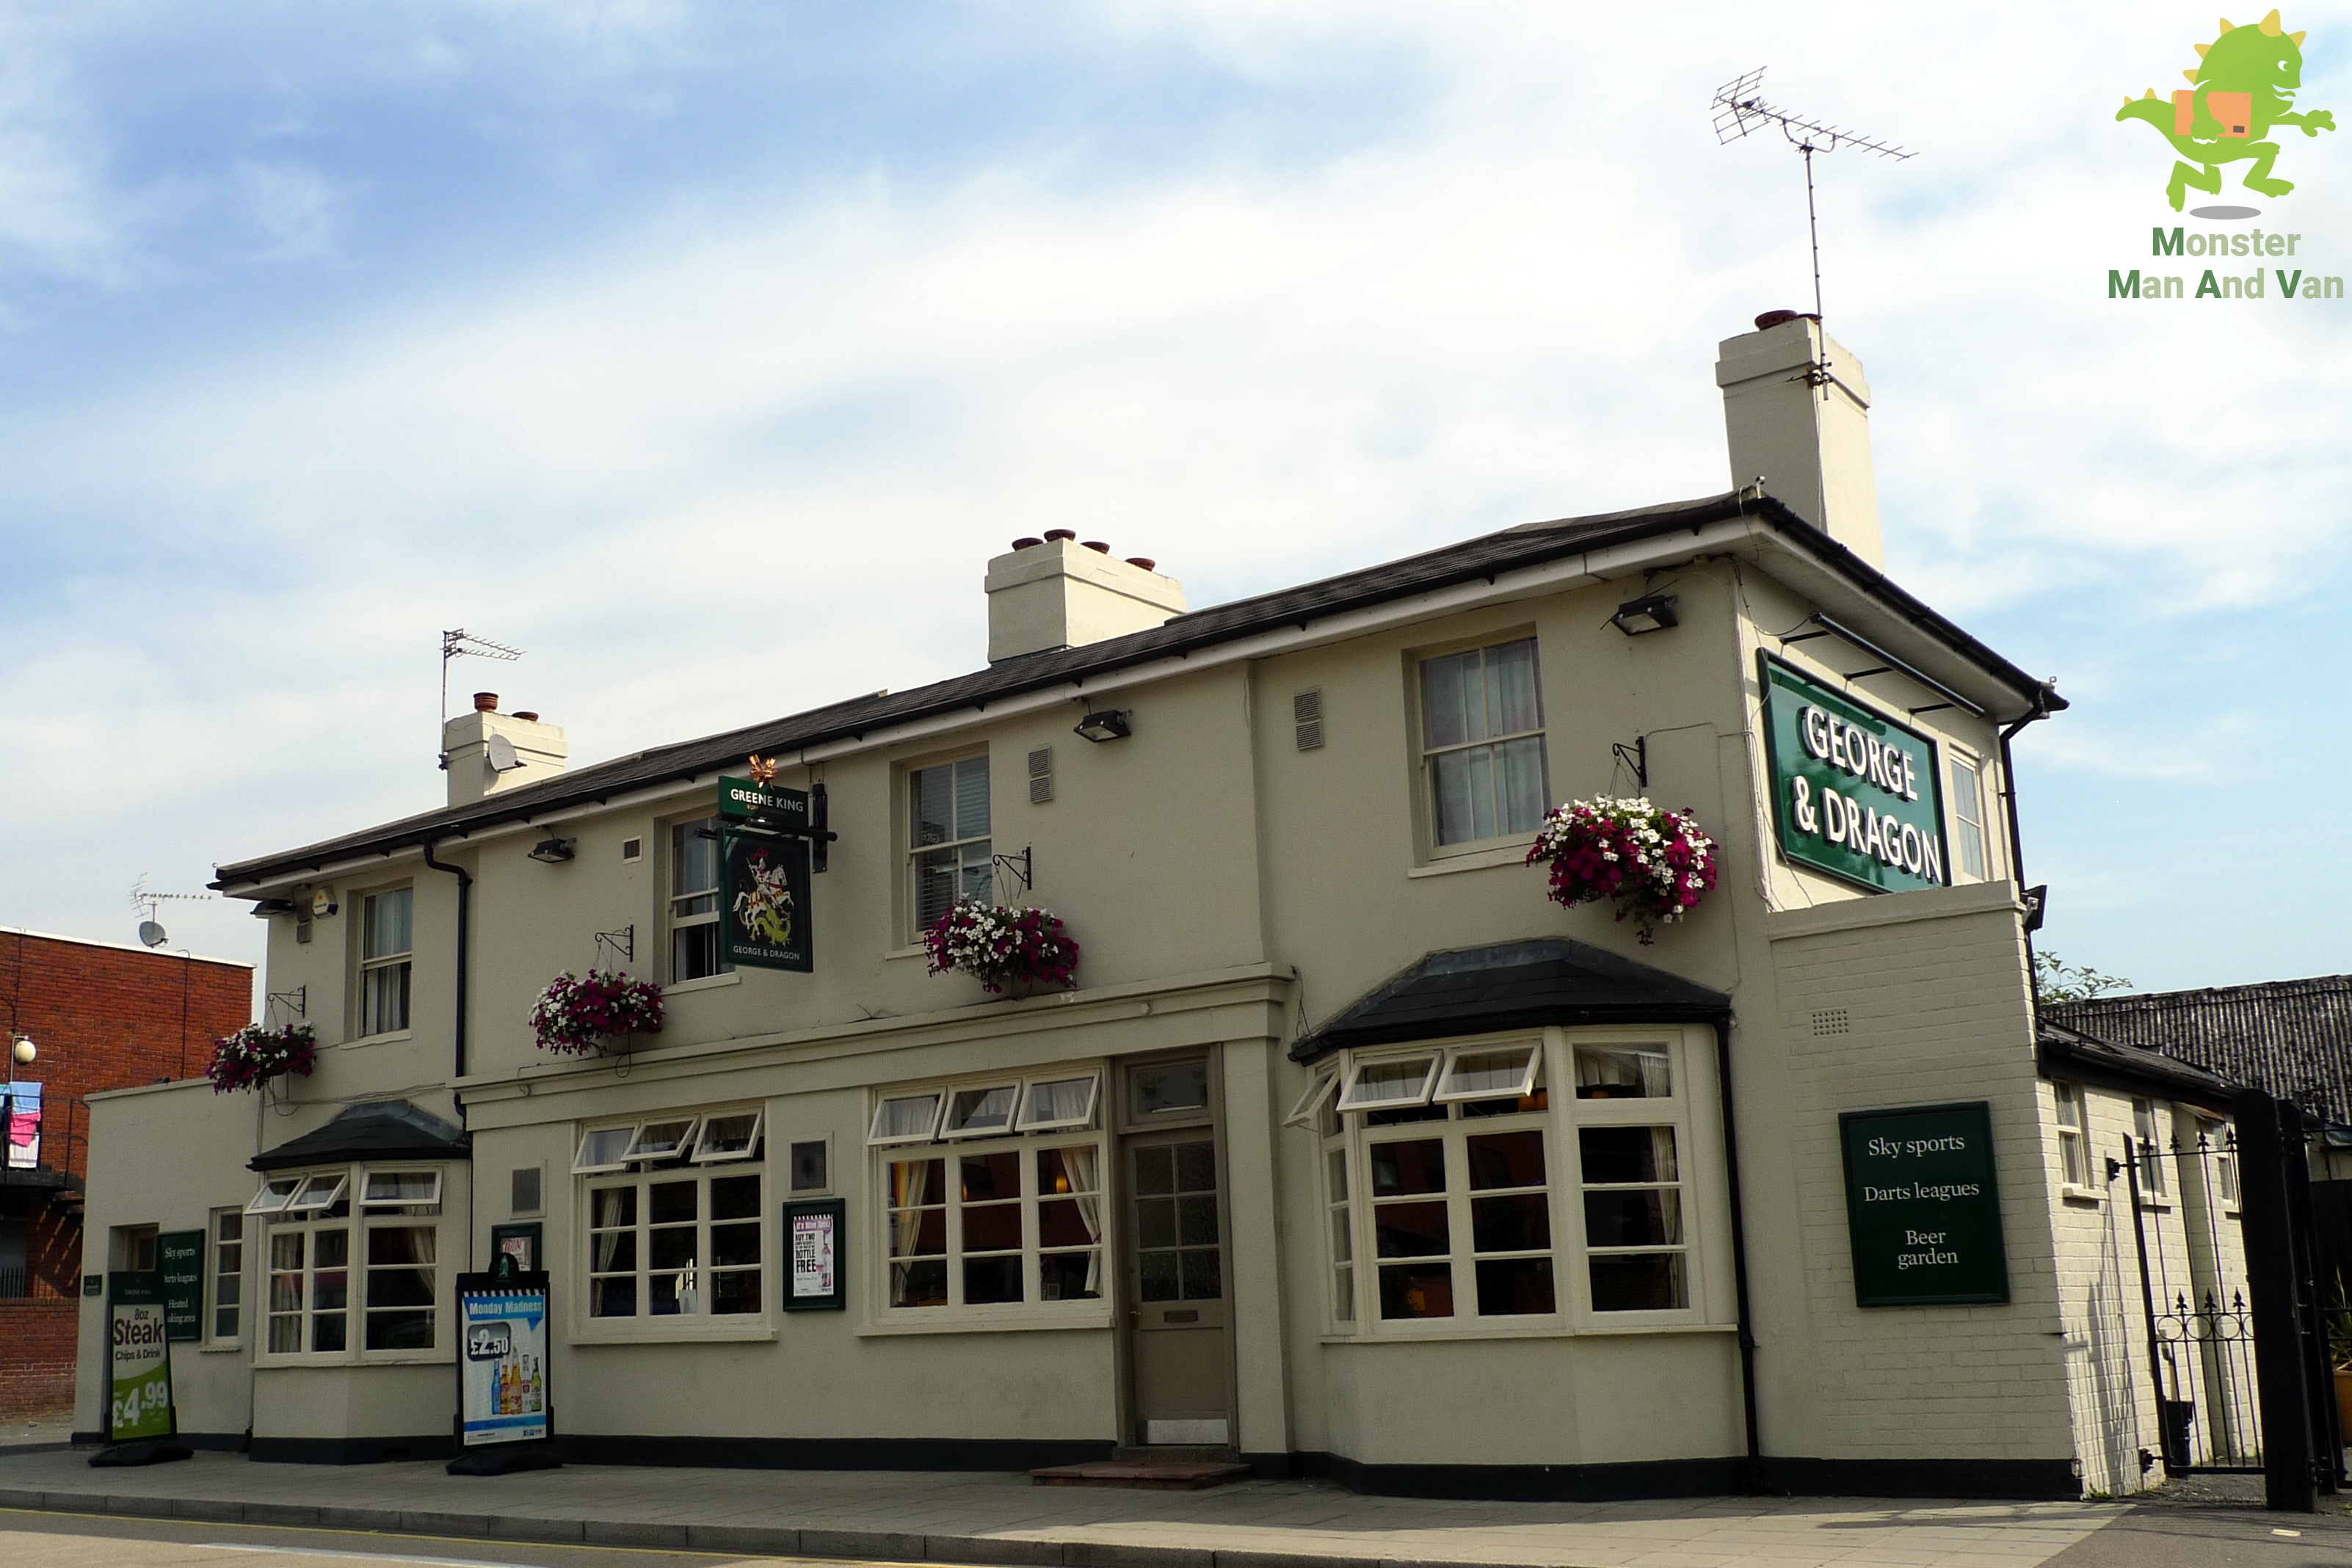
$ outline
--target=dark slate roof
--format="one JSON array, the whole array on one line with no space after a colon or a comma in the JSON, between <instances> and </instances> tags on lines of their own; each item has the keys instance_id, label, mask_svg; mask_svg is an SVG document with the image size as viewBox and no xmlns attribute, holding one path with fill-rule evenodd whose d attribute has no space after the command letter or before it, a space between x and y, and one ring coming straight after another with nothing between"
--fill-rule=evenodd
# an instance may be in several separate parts
<instances>
[{"instance_id":1,"label":"dark slate roof","mask_svg":"<svg viewBox=\"0 0 2352 1568\"><path fill-rule=\"evenodd\" d=\"M2043 1006L2044 1018L2115 1041L2137 1046L2294 1100L2338 1126L2352 1125L2352 975L2342 974L2189 991L2125 994Z\"/></svg>"},{"instance_id":2,"label":"dark slate roof","mask_svg":"<svg viewBox=\"0 0 2352 1568\"><path fill-rule=\"evenodd\" d=\"M438 810L280 853L220 866L212 887L220 889L314 869L356 856L393 852L709 773L757 753L778 755L1044 689L1357 610L1589 552L1749 515L1797 541L1883 605L2019 693L2021 708L2039 699L2047 712L2066 703L1773 498L1726 493L1699 500L1518 526L1362 570L1179 616L1158 627L1096 643L1010 658L972 673L901 692L882 692L581 769L464 805Z\"/></svg>"},{"instance_id":3,"label":"dark slate roof","mask_svg":"<svg viewBox=\"0 0 2352 1568\"><path fill-rule=\"evenodd\" d=\"M1291 1056L1304 1063L1343 1048L1554 1025L1717 1021L1729 1014L1730 999L1719 993L1589 944L1564 939L1540 939L1469 949L1431 952L1293 1044Z\"/></svg>"},{"instance_id":4,"label":"dark slate roof","mask_svg":"<svg viewBox=\"0 0 2352 1568\"><path fill-rule=\"evenodd\" d=\"M2240 1085L2205 1069L2144 1047L2111 1042L2050 1020L2046 1011L2037 1031L2038 1068L2044 1077L2075 1079L2194 1104L2226 1112Z\"/></svg>"},{"instance_id":5,"label":"dark slate roof","mask_svg":"<svg viewBox=\"0 0 2352 1568\"><path fill-rule=\"evenodd\" d=\"M409 1102L394 1100L349 1106L323 1126L257 1155L248 1162L249 1169L265 1172L354 1161L470 1159L470 1137L464 1131Z\"/></svg>"}]
</instances>

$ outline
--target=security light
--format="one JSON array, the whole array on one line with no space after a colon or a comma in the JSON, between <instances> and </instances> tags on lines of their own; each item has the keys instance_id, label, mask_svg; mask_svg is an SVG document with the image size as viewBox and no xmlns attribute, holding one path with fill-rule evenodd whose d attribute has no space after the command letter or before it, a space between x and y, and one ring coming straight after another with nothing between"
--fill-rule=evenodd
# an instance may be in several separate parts
<instances>
[{"instance_id":1,"label":"security light","mask_svg":"<svg viewBox=\"0 0 2352 1568\"><path fill-rule=\"evenodd\" d=\"M278 914L291 914L297 912L297 905L291 898L264 898L256 900L250 912L253 916L263 918Z\"/></svg>"},{"instance_id":2,"label":"security light","mask_svg":"<svg viewBox=\"0 0 2352 1568\"><path fill-rule=\"evenodd\" d=\"M1093 742L1102 742L1129 736L1132 732L1127 710L1107 710L1087 713L1075 728L1075 732Z\"/></svg>"},{"instance_id":3,"label":"security light","mask_svg":"<svg viewBox=\"0 0 2352 1568\"><path fill-rule=\"evenodd\" d=\"M558 864L574 858L576 840L564 838L551 834L528 851L529 858L548 864Z\"/></svg>"},{"instance_id":4,"label":"security light","mask_svg":"<svg viewBox=\"0 0 2352 1568\"><path fill-rule=\"evenodd\" d=\"M1678 623L1675 596L1662 594L1643 596L1622 605L1611 617L1611 623L1625 635L1631 637L1675 626Z\"/></svg>"}]
</instances>

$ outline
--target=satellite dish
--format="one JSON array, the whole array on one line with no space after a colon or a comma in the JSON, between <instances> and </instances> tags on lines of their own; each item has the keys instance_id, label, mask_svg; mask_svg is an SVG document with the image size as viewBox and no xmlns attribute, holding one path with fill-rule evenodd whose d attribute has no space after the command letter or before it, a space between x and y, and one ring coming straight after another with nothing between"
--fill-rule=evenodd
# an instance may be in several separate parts
<instances>
[{"instance_id":1,"label":"satellite dish","mask_svg":"<svg viewBox=\"0 0 2352 1568\"><path fill-rule=\"evenodd\" d=\"M487 742L487 758L489 768L495 773L501 773L520 768L525 764L518 754L511 740L501 734L491 734Z\"/></svg>"},{"instance_id":2,"label":"satellite dish","mask_svg":"<svg viewBox=\"0 0 2352 1568\"><path fill-rule=\"evenodd\" d=\"M142 921L138 927L139 940L149 948L160 947L168 940L165 929L158 922L151 919Z\"/></svg>"}]
</instances>

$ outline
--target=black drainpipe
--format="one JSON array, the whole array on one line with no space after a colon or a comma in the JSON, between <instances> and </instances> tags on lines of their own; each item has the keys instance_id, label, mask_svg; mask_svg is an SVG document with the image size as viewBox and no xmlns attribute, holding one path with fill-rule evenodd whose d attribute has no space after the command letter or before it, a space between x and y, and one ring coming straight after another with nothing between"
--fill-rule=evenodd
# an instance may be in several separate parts
<instances>
[{"instance_id":1,"label":"black drainpipe","mask_svg":"<svg viewBox=\"0 0 2352 1568\"><path fill-rule=\"evenodd\" d=\"M464 868L442 863L435 858L432 844L428 841L422 846L424 863L432 869L455 875L458 879L456 962L456 1013L454 1029L454 1077L461 1079L467 1074L467 1018L469 898L473 879ZM459 1125L465 1124L462 1098L458 1099Z\"/></svg>"},{"instance_id":2,"label":"black drainpipe","mask_svg":"<svg viewBox=\"0 0 2352 1568\"><path fill-rule=\"evenodd\" d=\"M1739 1348L1747 1457L1746 1484L1751 1493L1763 1493L1767 1488L1758 1410L1755 1369L1756 1341L1752 1331L1744 1213L1733 1090L1730 1044L1732 1015L1727 1008L1711 1020L1717 1037L1718 1088L1728 1181L1737 1316L1737 1336Z\"/></svg>"},{"instance_id":3,"label":"black drainpipe","mask_svg":"<svg viewBox=\"0 0 2352 1568\"><path fill-rule=\"evenodd\" d=\"M2032 708L2016 722L2000 731L2002 775L2001 797L2005 805L2012 870L2021 896L2026 892L2011 744L2012 739L2031 723L2050 717L2049 699L2054 693L2055 680L2045 680L2036 692ZM2025 935L2030 988L2038 1019L2039 1002L2039 975L2034 958L2033 930L2039 919L2030 917Z\"/></svg>"}]
</instances>

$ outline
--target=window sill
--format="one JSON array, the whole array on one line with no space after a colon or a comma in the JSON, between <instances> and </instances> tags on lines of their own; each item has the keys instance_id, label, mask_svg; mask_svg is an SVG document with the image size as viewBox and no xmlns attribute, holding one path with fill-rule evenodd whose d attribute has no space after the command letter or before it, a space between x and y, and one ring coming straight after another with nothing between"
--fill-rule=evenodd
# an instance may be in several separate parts
<instances>
[{"instance_id":1,"label":"window sill","mask_svg":"<svg viewBox=\"0 0 2352 1568\"><path fill-rule=\"evenodd\" d=\"M881 955L885 961L894 961L927 957L928 948L920 942L912 945L887 950Z\"/></svg>"},{"instance_id":2,"label":"window sill","mask_svg":"<svg viewBox=\"0 0 2352 1568\"><path fill-rule=\"evenodd\" d=\"M630 1328L594 1327L575 1329L567 1336L567 1343L576 1346L678 1344L682 1343L774 1342L779 1331L769 1317L746 1315L740 1321L719 1321L646 1322Z\"/></svg>"},{"instance_id":3,"label":"window sill","mask_svg":"<svg viewBox=\"0 0 2352 1568\"><path fill-rule=\"evenodd\" d=\"M1527 852L1535 841L1531 838L1484 847L1472 847L1437 852L1426 864L1408 868L1407 878L1415 879L1506 866L1524 867Z\"/></svg>"},{"instance_id":4,"label":"window sill","mask_svg":"<svg viewBox=\"0 0 2352 1568\"><path fill-rule=\"evenodd\" d=\"M382 1033L354 1036L338 1044L342 1047L360 1047L406 1041L415 1038L415 1032L412 1028Z\"/></svg>"},{"instance_id":5,"label":"window sill","mask_svg":"<svg viewBox=\"0 0 2352 1568\"><path fill-rule=\"evenodd\" d=\"M2096 1189L2066 1183L2061 1189L2062 1199L2066 1202L2087 1205L2096 1205L2105 1202L2104 1194Z\"/></svg>"},{"instance_id":6,"label":"window sill","mask_svg":"<svg viewBox=\"0 0 2352 1568\"><path fill-rule=\"evenodd\" d=\"M1385 1330L1374 1331L1331 1331L1321 1336L1320 1342L1327 1345L1395 1345L1422 1344L1436 1342L1473 1342L1500 1340L1549 1340L1607 1337L1671 1335L1736 1335L1737 1324L1671 1323L1639 1325L1598 1324L1579 1326L1553 1322L1543 1326L1503 1328L1469 1328L1455 1326L1432 1330Z\"/></svg>"},{"instance_id":7,"label":"window sill","mask_svg":"<svg viewBox=\"0 0 2352 1568\"><path fill-rule=\"evenodd\" d=\"M2139 1207L2144 1210L2154 1212L2168 1212L2174 1205L2168 1197L2143 1195L2139 1201Z\"/></svg>"},{"instance_id":8,"label":"window sill","mask_svg":"<svg viewBox=\"0 0 2352 1568\"><path fill-rule=\"evenodd\" d=\"M205 1354L242 1352L246 1348L240 1340L204 1343L199 1346L199 1353Z\"/></svg>"},{"instance_id":9,"label":"window sill","mask_svg":"<svg viewBox=\"0 0 2352 1568\"><path fill-rule=\"evenodd\" d=\"M665 995L714 989L740 983L742 976L740 971L706 976L686 981L668 983L663 988Z\"/></svg>"},{"instance_id":10,"label":"window sill","mask_svg":"<svg viewBox=\"0 0 2352 1568\"><path fill-rule=\"evenodd\" d=\"M254 1363L257 1370L354 1369L384 1366L447 1366L455 1363L454 1352L440 1351L419 1351L400 1352L380 1352L372 1353L355 1352L289 1355L263 1353ZM222 1349L236 1349L240 1347L226 1346Z\"/></svg>"},{"instance_id":11,"label":"window sill","mask_svg":"<svg viewBox=\"0 0 2352 1568\"><path fill-rule=\"evenodd\" d=\"M1112 1315L1107 1310L1048 1314L1024 1311L1016 1316L963 1314L926 1318L920 1321L902 1322L887 1321L864 1323L856 1331L861 1337L953 1334L977 1332L1056 1331L1098 1331L1112 1328Z\"/></svg>"}]
</instances>

